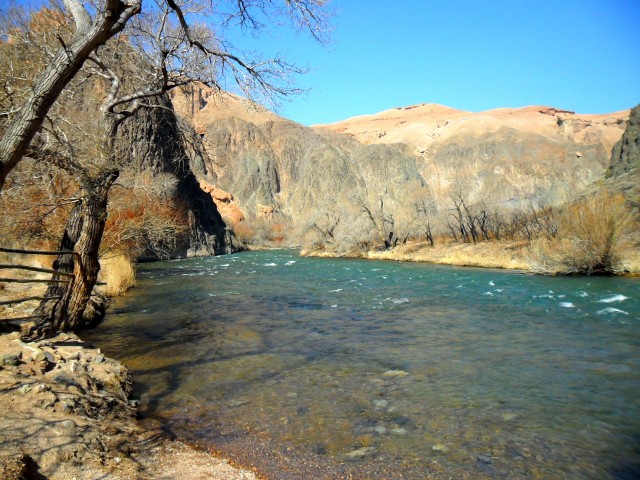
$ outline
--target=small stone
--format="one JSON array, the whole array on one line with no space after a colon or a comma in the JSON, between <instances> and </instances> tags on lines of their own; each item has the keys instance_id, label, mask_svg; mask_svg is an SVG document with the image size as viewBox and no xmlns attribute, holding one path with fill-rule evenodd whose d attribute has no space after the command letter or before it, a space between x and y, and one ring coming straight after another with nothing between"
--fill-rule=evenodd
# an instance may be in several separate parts
<instances>
[{"instance_id":1,"label":"small stone","mask_svg":"<svg viewBox=\"0 0 640 480\"><path fill-rule=\"evenodd\" d=\"M373 401L373 404L376 410L383 410L387 408L389 404L389 402L387 400L383 399L378 399Z\"/></svg>"},{"instance_id":2,"label":"small stone","mask_svg":"<svg viewBox=\"0 0 640 480\"><path fill-rule=\"evenodd\" d=\"M389 370L385 372L384 371L383 376L389 378L396 378L405 377L409 375L409 373L405 371L399 370Z\"/></svg>"},{"instance_id":3,"label":"small stone","mask_svg":"<svg viewBox=\"0 0 640 480\"><path fill-rule=\"evenodd\" d=\"M376 447L361 447L346 454L345 456L347 459L351 459L353 460L357 459L361 459L372 454L376 451Z\"/></svg>"},{"instance_id":4,"label":"small stone","mask_svg":"<svg viewBox=\"0 0 640 480\"><path fill-rule=\"evenodd\" d=\"M506 412L502 414L502 419L505 421L511 421L519 417L518 416L516 413L510 412Z\"/></svg>"},{"instance_id":5,"label":"small stone","mask_svg":"<svg viewBox=\"0 0 640 480\"><path fill-rule=\"evenodd\" d=\"M21 394L25 394L31 391L32 389L31 385L27 384L25 384L18 388L18 390Z\"/></svg>"},{"instance_id":6,"label":"small stone","mask_svg":"<svg viewBox=\"0 0 640 480\"><path fill-rule=\"evenodd\" d=\"M75 422L71 419L67 419L67 420L62 421L57 425L58 429L68 434L72 433L76 430L77 426Z\"/></svg>"},{"instance_id":7,"label":"small stone","mask_svg":"<svg viewBox=\"0 0 640 480\"><path fill-rule=\"evenodd\" d=\"M406 436L408 433L406 429L402 428L395 428L391 430L391 432L392 434L398 436Z\"/></svg>"},{"instance_id":8,"label":"small stone","mask_svg":"<svg viewBox=\"0 0 640 480\"><path fill-rule=\"evenodd\" d=\"M383 426L377 426L374 428L374 432L379 435L385 435L387 432L387 428Z\"/></svg>"},{"instance_id":9,"label":"small stone","mask_svg":"<svg viewBox=\"0 0 640 480\"><path fill-rule=\"evenodd\" d=\"M478 470L483 473L489 474L493 474L492 459L489 455L478 455L475 465Z\"/></svg>"},{"instance_id":10,"label":"small stone","mask_svg":"<svg viewBox=\"0 0 640 480\"><path fill-rule=\"evenodd\" d=\"M36 393L40 393L49 391L50 389L50 387L44 384L40 384L36 386L34 390Z\"/></svg>"},{"instance_id":11,"label":"small stone","mask_svg":"<svg viewBox=\"0 0 640 480\"><path fill-rule=\"evenodd\" d=\"M317 444L312 447L313 454L314 453L318 455L326 455L327 453L327 449L325 445L321 444Z\"/></svg>"},{"instance_id":12,"label":"small stone","mask_svg":"<svg viewBox=\"0 0 640 480\"><path fill-rule=\"evenodd\" d=\"M80 396L85 394L84 393L82 389L81 389L79 385L75 384L69 384L66 388L69 393Z\"/></svg>"},{"instance_id":13,"label":"small stone","mask_svg":"<svg viewBox=\"0 0 640 480\"><path fill-rule=\"evenodd\" d=\"M448 449L445 445L441 444L436 444L432 446L432 451L436 452L440 452L444 453L444 452L448 451Z\"/></svg>"},{"instance_id":14,"label":"small stone","mask_svg":"<svg viewBox=\"0 0 640 480\"><path fill-rule=\"evenodd\" d=\"M45 398L42 399L40 404L43 409L45 409L52 408L58 400L56 396L52 393L50 392L46 394Z\"/></svg>"},{"instance_id":15,"label":"small stone","mask_svg":"<svg viewBox=\"0 0 640 480\"><path fill-rule=\"evenodd\" d=\"M104 362L105 360L105 359L104 355L100 354L95 357L94 361L99 364Z\"/></svg>"},{"instance_id":16,"label":"small stone","mask_svg":"<svg viewBox=\"0 0 640 480\"><path fill-rule=\"evenodd\" d=\"M77 371L79 366L78 362L74 360L70 364L70 370L71 372L75 372Z\"/></svg>"},{"instance_id":17,"label":"small stone","mask_svg":"<svg viewBox=\"0 0 640 480\"><path fill-rule=\"evenodd\" d=\"M35 362L40 362L45 361L47 360L45 352L41 349L37 347L32 347L33 350L31 356L31 360Z\"/></svg>"},{"instance_id":18,"label":"small stone","mask_svg":"<svg viewBox=\"0 0 640 480\"><path fill-rule=\"evenodd\" d=\"M2 358L2 362L0 363L4 366L18 366L20 362L19 359L18 355L14 355L10 354L11 355L4 355Z\"/></svg>"}]
</instances>

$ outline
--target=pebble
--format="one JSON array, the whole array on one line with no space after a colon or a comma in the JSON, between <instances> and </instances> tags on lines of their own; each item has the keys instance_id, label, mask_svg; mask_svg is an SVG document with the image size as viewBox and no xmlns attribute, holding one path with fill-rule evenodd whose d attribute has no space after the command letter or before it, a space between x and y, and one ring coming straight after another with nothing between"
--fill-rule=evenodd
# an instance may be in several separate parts
<instances>
[{"instance_id":1,"label":"pebble","mask_svg":"<svg viewBox=\"0 0 640 480\"><path fill-rule=\"evenodd\" d=\"M17 355L6 355L2 357L2 365L7 366L18 366L19 364L19 359Z\"/></svg>"},{"instance_id":2,"label":"pebble","mask_svg":"<svg viewBox=\"0 0 640 480\"><path fill-rule=\"evenodd\" d=\"M62 421L57 425L59 429L68 434L72 433L76 430L77 426L75 422L71 419L67 419L67 420Z\"/></svg>"},{"instance_id":3,"label":"pebble","mask_svg":"<svg viewBox=\"0 0 640 480\"><path fill-rule=\"evenodd\" d=\"M515 419L518 418L518 414L511 412L506 412L502 414L502 419L505 421L510 421Z\"/></svg>"},{"instance_id":4,"label":"pebble","mask_svg":"<svg viewBox=\"0 0 640 480\"><path fill-rule=\"evenodd\" d=\"M445 445L441 444L436 444L432 446L432 451L437 452L444 452L448 451L448 449Z\"/></svg>"},{"instance_id":5,"label":"pebble","mask_svg":"<svg viewBox=\"0 0 640 480\"><path fill-rule=\"evenodd\" d=\"M40 362L46 360L47 360L46 354L45 354L44 350L41 349L37 347L31 347L32 351L31 358L32 361L36 362Z\"/></svg>"},{"instance_id":6,"label":"pebble","mask_svg":"<svg viewBox=\"0 0 640 480\"><path fill-rule=\"evenodd\" d=\"M44 397L39 405L44 409L50 408L53 407L58 400L54 393L48 393L45 399Z\"/></svg>"},{"instance_id":7,"label":"pebble","mask_svg":"<svg viewBox=\"0 0 640 480\"><path fill-rule=\"evenodd\" d=\"M349 459L360 459L370 455L374 453L376 449L375 447L361 447L346 454L345 457Z\"/></svg>"},{"instance_id":8,"label":"pebble","mask_svg":"<svg viewBox=\"0 0 640 480\"><path fill-rule=\"evenodd\" d=\"M387 432L387 428L383 426L377 426L374 428L374 432L380 435L385 435Z\"/></svg>"},{"instance_id":9,"label":"pebble","mask_svg":"<svg viewBox=\"0 0 640 480\"><path fill-rule=\"evenodd\" d=\"M383 410L387 408L389 404L389 402L387 400L383 399L378 399L373 401L373 404L376 410Z\"/></svg>"},{"instance_id":10,"label":"pebble","mask_svg":"<svg viewBox=\"0 0 640 480\"><path fill-rule=\"evenodd\" d=\"M25 394L31 391L32 387L28 384L23 384L18 390L21 394Z\"/></svg>"},{"instance_id":11,"label":"pebble","mask_svg":"<svg viewBox=\"0 0 640 480\"><path fill-rule=\"evenodd\" d=\"M395 428L391 430L391 432L392 434L398 436L406 436L408 433L406 429L402 428Z\"/></svg>"},{"instance_id":12,"label":"pebble","mask_svg":"<svg viewBox=\"0 0 640 480\"><path fill-rule=\"evenodd\" d=\"M383 376L389 378L394 378L405 377L409 375L409 373L405 371L399 370L389 370L385 372L384 371Z\"/></svg>"},{"instance_id":13,"label":"pebble","mask_svg":"<svg viewBox=\"0 0 640 480\"><path fill-rule=\"evenodd\" d=\"M488 474L493 474L492 460L490 456L486 455L478 455L475 465L477 469L481 472Z\"/></svg>"}]
</instances>

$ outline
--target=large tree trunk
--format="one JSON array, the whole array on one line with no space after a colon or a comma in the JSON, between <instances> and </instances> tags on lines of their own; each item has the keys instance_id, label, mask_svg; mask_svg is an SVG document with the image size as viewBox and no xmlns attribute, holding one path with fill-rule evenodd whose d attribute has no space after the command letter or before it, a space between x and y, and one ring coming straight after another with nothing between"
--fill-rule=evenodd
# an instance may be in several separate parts
<instances>
[{"instance_id":1,"label":"large tree trunk","mask_svg":"<svg viewBox=\"0 0 640 480\"><path fill-rule=\"evenodd\" d=\"M82 203L82 223L81 232L75 247L77 254L75 258L74 274L75 280L71 285L68 297L67 312L67 319L59 325L58 330L76 330L82 327L84 311L96 282L100 268L99 261L99 249L102 239L107 217L107 204L108 194L111 186L118 176L117 172L112 172L99 179L94 192Z\"/></svg>"},{"instance_id":2,"label":"large tree trunk","mask_svg":"<svg viewBox=\"0 0 640 480\"><path fill-rule=\"evenodd\" d=\"M33 314L44 316L34 327L29 334L30 338L38 338L50 336L57 331L73 331L84 327L83 314L97 280L100 268L99 261L99 249L107 217L107 203L109 190L118 176L118 171L110 171L95 179L91 186L85 185L83 199L71 212L59 250L76 252L72 254L61 254L54 263L54 268L62 272L73 273L73 280L67 284L51 283L45 296L62 296L57 302L43 301ZM52 280L60 280L60 276L54 275Z\"/></svg>"},{"instance_id":3,"label":"large tree trunk","mask_svg":"<svg viewBox=\"0 0 640 480\"><path fill-rule=\"evenodd\" d=\"M97 15L93 22L80 2L76 0L63 0L73 15L76 23L76 33L70 42L60 48L43 73L37 80L29 97L21 109L11 121L0 141L0 189L1 191L7 176L26 153L31 142L44 120L49 110L62 91L80 69L91 53L113 36L122 30L129 19L140 11L142 0L133 0L125 4L119 0L106 0L104 7Z\"/></svg>"}]
</instances>

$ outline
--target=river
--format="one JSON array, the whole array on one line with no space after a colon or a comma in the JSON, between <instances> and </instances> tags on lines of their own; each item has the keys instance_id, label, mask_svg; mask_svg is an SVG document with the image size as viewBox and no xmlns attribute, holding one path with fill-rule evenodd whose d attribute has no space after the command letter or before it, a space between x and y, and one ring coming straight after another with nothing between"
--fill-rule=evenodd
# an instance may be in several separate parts
<instances>
[{"instance_id":1,"label":"river","mask_svg":"<svg viewBox=\"0 0 640 480\"><path fill-rule=\"evenodd\" d=\"M395 262L302 258L290 251L267 251L141 265L137 288L113 304L104 323L84 336L132 369L143 414L159 419L182 438L256 467L270 478L383 478L636 479L640 474L640 283L637 279L592 277L559 278L524 275L512 272Z\"/></svg>"}]
</instances>

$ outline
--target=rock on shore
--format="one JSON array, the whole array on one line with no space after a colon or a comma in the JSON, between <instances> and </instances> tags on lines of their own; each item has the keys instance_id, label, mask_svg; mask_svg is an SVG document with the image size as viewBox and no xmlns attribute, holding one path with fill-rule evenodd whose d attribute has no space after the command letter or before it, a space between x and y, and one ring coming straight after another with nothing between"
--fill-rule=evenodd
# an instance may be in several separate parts
<instances>
[{"instance_id":1,"label":"rock on shore","mask_svg":"<svg viewBox=\"0 0 640 480\"><path fill-rule=\"evenodd\" d=\"M73 334L61 334L54 338L28 344L21 341L18 333L0 336L0 478L8 480L27 478L74 479L96 479L100 478L131 479L161 478L254 479L254 473L236 469L226 462L169 439L159 424L149 420L143 424L136 419L137 403L129 398L133 381L125 366L108 358Z\"/></svg>"}]
</instances>

